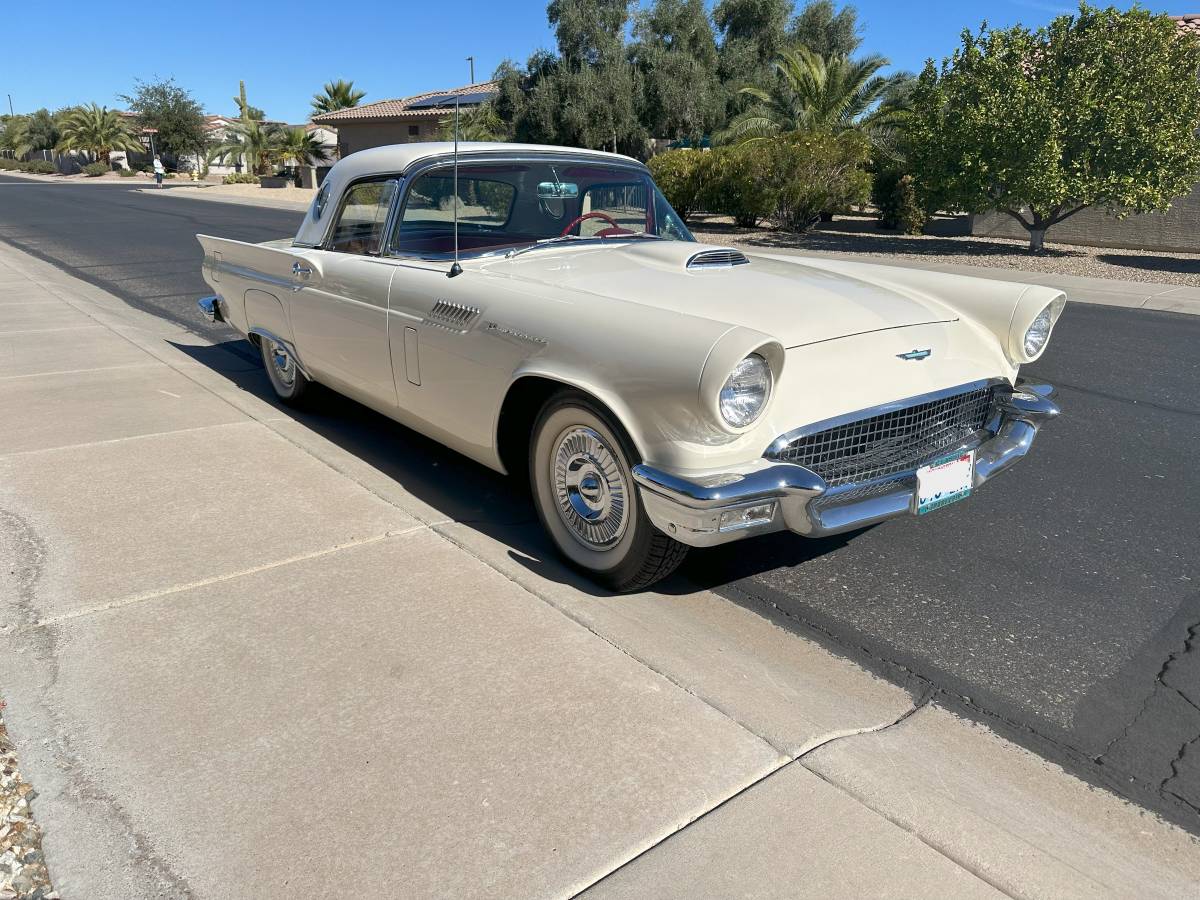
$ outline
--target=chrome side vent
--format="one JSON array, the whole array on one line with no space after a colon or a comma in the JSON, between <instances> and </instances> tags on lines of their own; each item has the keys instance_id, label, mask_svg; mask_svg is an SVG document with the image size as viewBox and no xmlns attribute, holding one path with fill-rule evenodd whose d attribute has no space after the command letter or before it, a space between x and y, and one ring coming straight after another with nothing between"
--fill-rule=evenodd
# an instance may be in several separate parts
<instances>
[{"instance_id":1,"label":"chrome side vent","mask_svg":"<svg viewBox=\"0 0 1200 900\"><path fill-rule=\"evenodd\" d=\"M728 268L739 265L749 264L749 259L740 251L729 248L720 248L711 250L700 251L689 258L686 264L686 269Z\"/></svg>"},{"instance_id":2,"label":"chrome side vent","mask_svg":"<svg viewBox=\"0 0 1200 900\"><path fill-rule=\"evenodd\" d=\"M442 300L438 300L425 320L427 323L447 328L451 330L464 332L468 330L482 312L474 307Z\"/></svg>"}]
</instances>

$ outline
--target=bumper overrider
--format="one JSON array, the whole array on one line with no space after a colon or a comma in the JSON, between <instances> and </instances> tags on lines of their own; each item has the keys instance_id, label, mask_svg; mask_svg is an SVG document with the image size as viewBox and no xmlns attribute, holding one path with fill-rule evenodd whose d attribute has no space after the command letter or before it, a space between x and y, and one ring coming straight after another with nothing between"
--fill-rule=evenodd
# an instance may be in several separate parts
<instances>
[{"instance_id":1,"label":"bumper overrider","mask_svg":"<svg viewBox=\"0 0 1200 900\"><path fill-rule=\"evenodd\" d=\"M799 464L761 459L751 468L733 472L683 476L641 464L632 470L644 506L655 527L690 546L706 547L786 529L807 537L821 537L861 528L892 518L916 513L916 469L933 460L928 457L915 461L911 468L874 479L832 486L817 473ZM1018 380L1015 386L997 387L994 412L986 426L963 440L938 449L934 459L974 450L973 489L1016 463L1028 452L1041 425L1059 414L1052 386ZM862 418L870 417L873 411L864 411Z\"/></svg>"}]
</instances>

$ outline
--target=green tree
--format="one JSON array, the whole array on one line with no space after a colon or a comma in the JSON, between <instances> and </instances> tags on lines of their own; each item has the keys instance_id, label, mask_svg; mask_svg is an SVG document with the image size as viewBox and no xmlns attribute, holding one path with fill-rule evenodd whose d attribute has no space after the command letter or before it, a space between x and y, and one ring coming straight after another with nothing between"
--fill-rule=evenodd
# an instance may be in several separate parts
<instances>
[{"instance_id":1,"label":"green tree","mask_svg":"<svg viewBox=\"0 0 1200 900\"><path fill-rule=\"evenodd\" d=\"M1116 216L1169 208L1171 200L1190 191L1200 178L1200 141L1196 130L1200 115L1200 42L1179 32L1171 18L1136 7L1127 12L1081 6L1078 14L1059 17L1037 33L1023 27L962 33L962 46L939 68L929 61L914 92L909 129L912 162L931 208L955 208L978 212L995 209L1010 216L1029 232L1031 251L1042 251L1046 230L1088 206L1102 207Z\"/></svg>"},{"instance_id":2,"label":"green tree","mask_svg":"<svg viewBox=\"0 0 1200 900\"><path fill-rule=\"evenodd\" d=\"M170 79L147 82L137 79L133 95L123 95L119 97L137 117L138 128L156 129L155 148L159 153L176 157L195 154L202 156L207 140L203 110L187 91Z\"/></svg>"},{"instance_id":3,"label":"green tree","mask_svg":"<svg viewBox=\"0 0 1200 900\"><path fill-rule=\"evenodd\" d=\"M352 82L339 79L324 85L321 93L314 94L311 103L313 116L357 106L367 94L363 91L355 90Z\"/></svg>"},{"instance_id":4,"label":"green tree","mask_svg":"<svg viewBox=\"0 0 1200 900\"><path fill-rule=\"evenodd\" d=\"M243 158L253 174L265 174L269 172L272 163L277 157L277 150L282 137L282 129L276 125L271 125L255 120L237 122L229 126L225 139L209 151L209 159L221 162Z\"/></svg>"},{"instance_id":5,"label":"green tree","mask_svg":"<svg viewBox=\"0 0 1200 900\"><path fill-rule=\"evenodd\" d=\"M783 51L775 63L777 77L764 86L748 86L741 88L740 93L753 99L756 105L734 119L729 128L721 137L723 143L742 142L785 133L819 130L859 129L871 134L873 114L879 101L905 76L882 76L877 73L889 63L883 56L874 55L855 60L842 56L826 59L801 46Z\"/></svg>"},{"instance_id":6,"label":"green tree","mask_svg":"<svg viewBox=\"0 0 1200 900\"><path fill-rule=\"evenodd\" d=\"M749 84L764 84L773 78L772 61L790 45L787 30L788 20L793 10L793 0L720 0L713 9L713 19L720 36L719 65L719 78L728 90L728 110L731 115L743 109L744 99L737 92L740 87Z\"/></svg>"},{"instance_id":7,"label":"green tree","mask_svg":"<svg viewBox=\"0 0 1200 900\"><path fill-rule=\"evenodd\" d=\"M719 126L724 116L725 101L717 70L718 58L714 33L702 0L656 0L651 7L638 11L633 28L634 43L628 52L641 76L642 90L638 111L639 119L650 135L658 138L699 140Z\"/></svg>"},{"instance_id":8,"label":"green tree","mask_svg":"<svg viewBox=\"0 0 1200 900\"><path fill-rule=\"evenodd\" d=\"M61 126L61 136L56 149L67 151L82 151L95 157L99 161L108 165L111 151L140 151L142 146L116 111L93 103L76 109L66 117Z\"/></svg>"},{"instance_id":9,"label":"green tree","mask_svg":"<svg viewBox=\"0 0 1200 900\"><path fill-rule=\"evenodd\" d=\"M624 40L632 0L552 0L547 9L549 21L555 28L559 54L539 50L532 55L524 70L506 61L494 76L500 81L500 91L495 109L517 140L538 143L554 143L644 155L647 138L637 116L634 100L640 93L640 74L626 56Z\"/></svg>"},{"instance_id":10,"label":"green tree","mask_svg":"<svg viewBox=\"0 0 1200 900\"><path fill-rule=\"evenodd\" d=\"M791 40L818 55L827 58L838 56L852 57L862 43L855 7L848 5L836 12L833 0L809 0L788 29Z\"/></svg>"}]
</instances>

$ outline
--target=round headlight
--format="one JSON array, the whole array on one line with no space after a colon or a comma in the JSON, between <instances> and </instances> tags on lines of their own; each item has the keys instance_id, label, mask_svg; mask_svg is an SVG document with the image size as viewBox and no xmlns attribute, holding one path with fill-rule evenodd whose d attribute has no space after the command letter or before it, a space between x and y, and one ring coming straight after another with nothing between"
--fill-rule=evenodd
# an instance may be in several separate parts
<instances>
[{"instance_id":1,"label":"round headlight","mask_svg":"<svg viewBox=\"0 0 1200 900\"><path fill-rule=\"evenodd\" d=\"M720 391L719 400L720 413L727 423L736 428L742 428L750 424L759 416L766 405L772 389L772 372L764 358L756 354L751 354L738 363Z\"/></svg>"},{"instance_id":2,"label":"round headlight","mask_svg":"<svg viewBox=\"0 0 1200 900\"><path fill-rule=\"evenodd\" d=\"M1050 335L1053 324L1052 304L1045 307L1034 320L1029 327L1023 339L1023 348L1026 355L1031 358L1037 355L1044 347Z\"/></svg>"}]
</instances>

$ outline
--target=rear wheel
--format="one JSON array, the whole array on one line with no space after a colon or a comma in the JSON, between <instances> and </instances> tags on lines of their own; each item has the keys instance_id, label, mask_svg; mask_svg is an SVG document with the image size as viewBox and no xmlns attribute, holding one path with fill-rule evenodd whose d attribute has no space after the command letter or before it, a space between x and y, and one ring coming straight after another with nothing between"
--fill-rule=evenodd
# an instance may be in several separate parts
<instances>
[{"instance_id":1,"label":"rear wheel","mask_svg":"<svg viewBox=\"0 0 1200 900\"><path fill-rule=\"evenodd\" d=\"M301 372L289 350L282 344L272 339L260 336L258 340L263 362L273 388L280 400L289 405L298 406L302 405L310 393L312 382Z\"/></svg>"},{"instance_id":2,"label":"rear wheel","mask_svg":"<svg viewBox=\"0 0 1200 900\"><path fill-rule=\"evenodd\" d=\"M561 553L578 568L603 585L617 591L639 590L669 575L684 559L688 548L655 528L643 509L631 471L637 457L622 429L600 405L582 393L567 390L548 399L534 426L530 450L530 482L539 518Z\"/></svg>"}]
</instances>

